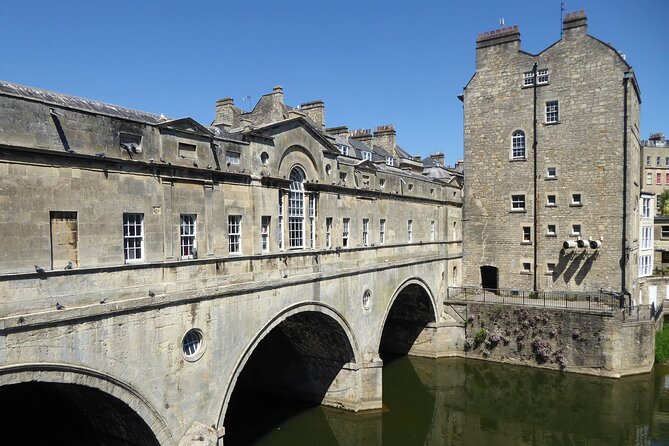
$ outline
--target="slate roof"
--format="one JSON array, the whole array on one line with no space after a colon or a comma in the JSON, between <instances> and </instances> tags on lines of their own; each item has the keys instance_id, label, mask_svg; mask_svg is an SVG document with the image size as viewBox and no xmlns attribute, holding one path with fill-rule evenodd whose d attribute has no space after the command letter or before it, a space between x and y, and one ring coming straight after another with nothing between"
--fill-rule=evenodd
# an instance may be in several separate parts
<instances>
[{"instance_id":1,"label":"slate roof","mask_svg":"<svg viewBox=\"0 0 669 446\"><path fill-rule=\"evenodd\" d=\"M35 88L20 85L4 81L0 81L0 94L7 95L40 102L60 107L80 110L92 113L155 125L163 122L166 118L154 114L110 104Z\"/></svg>"}]
</instances>

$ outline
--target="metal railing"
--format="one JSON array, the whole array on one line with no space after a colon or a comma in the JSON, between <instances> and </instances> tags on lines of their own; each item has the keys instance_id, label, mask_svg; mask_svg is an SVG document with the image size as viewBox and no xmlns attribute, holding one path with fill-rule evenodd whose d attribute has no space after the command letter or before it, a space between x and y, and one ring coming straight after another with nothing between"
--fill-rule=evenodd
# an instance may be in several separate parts
<instances>
[{"instance_id":1,"label":"metal railing","mask_svg":"<svg viewBox=\"0 0 669 446\"><path fill-rule=\"evenodd\" d=\"M477 287L448 287L447 300L460 301L485 302L495 303L564 308L612 311L624 307L624 300L620 294L608 292L603 290L592 292L583 292L537 291L502 289L488 289Z\"/></svg>"},{"instance_id":2,"label":"metal railing","mask_svg":"<svg viewBox=\"0 0 669 446\"><path fill-rule=\"evenodd\" d=\"M658 307L653 303L649 304L645 304L627 307L622 310L623 318L624 323L625 322L656 321L663 316L663 302Z\"/></svg>"}]
</instances>

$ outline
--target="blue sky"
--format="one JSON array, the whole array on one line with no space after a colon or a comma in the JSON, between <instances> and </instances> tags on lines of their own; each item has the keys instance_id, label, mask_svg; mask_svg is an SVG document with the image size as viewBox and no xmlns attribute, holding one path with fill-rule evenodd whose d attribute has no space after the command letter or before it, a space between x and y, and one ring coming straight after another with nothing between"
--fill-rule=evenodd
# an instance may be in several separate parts
<instances>
[{"instance_id":1,"label":"blue sky","mask_svg":"<svg viewBox=\"0 0 669 446\"><path fill-rule=\"evenodd\" d=\"M248 95L253 103L275 85L282 85L289 106L321 98L326 104L326 126L346 125L353 129L392 123L397 127L398 143L411 153L423 155L444 150L448 164L462 157L462 107L457 97L475 70L475 40L478 33L495 29L503 16L506 25L519 25L523 49L536 54L560 37L560 1L485 0L481 1L251 1L70 1L0 0L0 79L176 117L191 116L205 125L212 122L216 98L231 96L239 107L249 109ZM566 11L586 9L589 33L619 49L634 67L642 92L641 137L660 130L669 135L669 87L669 40L666 31L669 20L669 0L605 1L567 1Z\"/></svg>"}]
</instances>

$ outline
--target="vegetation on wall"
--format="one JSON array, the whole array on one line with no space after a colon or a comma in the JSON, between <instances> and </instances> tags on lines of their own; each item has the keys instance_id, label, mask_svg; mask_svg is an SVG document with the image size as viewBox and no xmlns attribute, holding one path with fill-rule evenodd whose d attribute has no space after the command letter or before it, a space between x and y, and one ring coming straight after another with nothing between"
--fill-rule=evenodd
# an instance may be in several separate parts
<instances>
[{"instance_id":1,"label":"vegetation on wall","mask_svg":"<svg viewBox=\"0 0 669 446\"><path fill-rule=\"evenodd\" d=\"M655 343L655 363L664 363L669 361L669 327L665 326L662 331L656 332Z\"/></svg>"},{"instance_id":2,"label":"vegetation on wall","mask_svg":"<svg viewBox=\"0 0 669 446\"><path fill-rule=\"evenodd\" d=\"M657 196L658 207L659 209L659 214L665 216L669 216L669 189L667 189Z\"/></svg>"}]
</instances>

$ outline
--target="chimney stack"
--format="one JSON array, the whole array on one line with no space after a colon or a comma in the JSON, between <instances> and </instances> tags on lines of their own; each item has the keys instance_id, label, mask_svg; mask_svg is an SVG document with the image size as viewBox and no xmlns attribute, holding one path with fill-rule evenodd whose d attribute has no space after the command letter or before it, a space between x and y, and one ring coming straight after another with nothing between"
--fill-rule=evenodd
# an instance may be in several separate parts
<instances>
[{"instance_id":1,"label":"chimney stack","mask_svg":"<svg viewBox=\"0 0 669 446\"><path fill-rule=\"evenodd\" d=\"M585 35L587 31L587 18L583 9L579 11L571 13L567 13L563 21L563 35L565 38L570 36L576 34L576 33Z\"/></svg>"},{"instance_id":2,"label":"chimney stack","mask_svg":"<svg viewBox=\"0 0 669 446\"><path fill-rule=\"evenodd\" d=\"M430 156L435 162L436 163L441 166L445 166L445 156L443 152L435 152Z\"/></svg>"},{"instance_id":3,"label":"chimney stack","mask_svg":"<svg viewBox=\"0 0 669 446\"><path fill-rule=\"evenodd\" d=\"M235 116L238 112L234 106L234 100L229 97L224 98L220 99L216 102L216 113L213 125L217 126L221 125L224 126L225 130L229 130L233 125L235 120Z\"/></svg>"},{"instance_id":4,"label":"chimney stack","mask_svg":"<svg viewBox=\"0 0 669 446\"><path fill-rule=\"evenodd\" d=\"M334 127L325 129L326 133L327 133L334 136L338 136L344 139L348 139L349 135L349 131L348 127L344 126L337 126L339 127Z\"/></svg>"},{"instance_id":5,"label":"chimney stack","mask_svg":"<svg viewBox=\"0 0 669 446\"><path fill-rule=\"evenodd\" d=\"M388 153L395 158L400 158L396 153L395 146L396 148L396 131L394 125L390 124L386 125L377 126L374 131L374 142L384 150Z\"/></svg>"},{"instance_id":6,"label":"chimney stack","mask_svg":"<svg viewBox=\"0 0 669 446\"><path fill-rule=\"evenodd\" d=\"M359 129L351 132L349 136L350 139L354 139L363 143L367 145L372 150L373 138L372 133L370 129Z\"/></svg>"},{"instance_id":7,"label":"chimney stack","mask_svg":"<svg viewBox=\"0 0 669 446\"><path fill-rule=\"evenodd\" d=\"M305 114L318 126L320 130L325 130L325 109L324 102L321 100L300 104L300 110Z\"/></svg>"}]
</instances>

